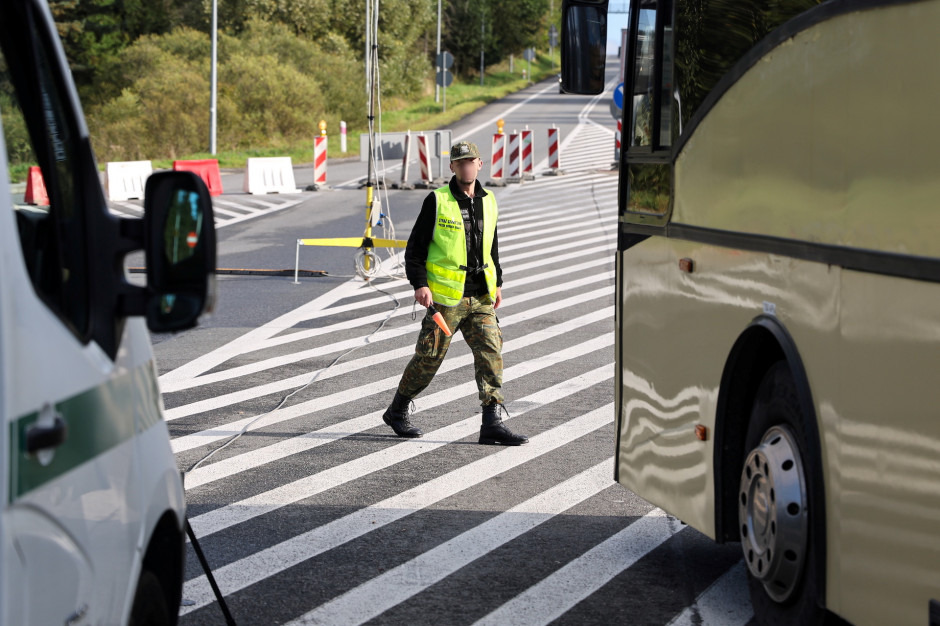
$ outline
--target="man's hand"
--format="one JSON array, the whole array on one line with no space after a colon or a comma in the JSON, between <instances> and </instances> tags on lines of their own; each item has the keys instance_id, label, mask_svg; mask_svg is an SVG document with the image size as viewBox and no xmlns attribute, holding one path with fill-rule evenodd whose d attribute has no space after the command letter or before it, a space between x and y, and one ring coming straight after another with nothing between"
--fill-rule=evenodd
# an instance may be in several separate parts
<instances>
[{"instance_id":1,"label":"man's hand","mask_svg":"<svg viewBox=\"0 0 940 626\"><path fill-rule=\"evenodd\" d=\"M502 302L501 287L497 287L494 305L494 309L498 308Z\"/></svg>"},{"instance_id":2,"label":"man's hand","mask_svg":"<svg viewBox=\"0 0 940 626\"><path fill-rule=\"evenodd\" d=\"M426 308L432 306L432 295L430 289L427 287L422 287L415 290L414 297L417 303Z\"/></svg>"}]
</instances>

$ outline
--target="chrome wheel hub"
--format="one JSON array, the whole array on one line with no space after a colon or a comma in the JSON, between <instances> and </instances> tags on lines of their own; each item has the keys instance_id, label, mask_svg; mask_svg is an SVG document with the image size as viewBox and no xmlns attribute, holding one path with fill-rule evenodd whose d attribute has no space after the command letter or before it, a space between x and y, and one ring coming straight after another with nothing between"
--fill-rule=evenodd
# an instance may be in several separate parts
<instances>
[{"instance_id":1,"label":"chrome wheel hub","mask_svg":"<svg viewBox=\"0 0 940 626\"><path fill-rule=\"evenodd\" d=\"M751 574L761 582L769 596L777 602L784 602L798 586L801 578L808 540L808 508L804 470L795 437L787 426L779 425L771 428L765 433L759 446L748 454L742 473L739 492L739 529L744 557Z\"/></svg>"}]
</instances>

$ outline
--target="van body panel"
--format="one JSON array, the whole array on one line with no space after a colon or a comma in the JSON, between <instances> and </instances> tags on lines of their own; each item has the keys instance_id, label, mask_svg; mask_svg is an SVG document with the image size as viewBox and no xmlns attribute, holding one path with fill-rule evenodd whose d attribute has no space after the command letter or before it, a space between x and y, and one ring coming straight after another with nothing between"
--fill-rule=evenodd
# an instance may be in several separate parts
<instances>
[{"instance_id":1,"label":"van body panel","mask_svg":"<svg viewBox=\"0 0 940 626\"><path fill-rule=\"evenodd\" d=\"M6 145L0 132L0 624L122 624L128 621L143 561L158 522L170 511L174 517L182 550L185 506L181 479L170 446L149 333L142 317L119 318L111 300L123 276L100 271L118 247L116 221L108 215L80 106L48 6L40 0L21 0L4 6L3 17L15 20L28 6L66 106L60 112L79 149L70 153L69 172L79 178L79 211L88 214L87 250L91 263L87 290L92 326L114 328L110 341L96 342L94 334L79 334L40 294L30 275L16 213L42 220L45 209L25 206L14 197L8 175ZM58 418L67 427L60 442L28 454L26 444L31 428L56 424Z\"/></svg>"}]
</instances>

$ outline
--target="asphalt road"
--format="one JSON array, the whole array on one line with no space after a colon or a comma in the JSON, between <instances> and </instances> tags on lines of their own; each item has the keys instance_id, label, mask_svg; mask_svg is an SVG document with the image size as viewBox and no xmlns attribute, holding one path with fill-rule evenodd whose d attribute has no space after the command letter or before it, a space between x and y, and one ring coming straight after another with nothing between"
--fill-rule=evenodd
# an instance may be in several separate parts
<instances>
[{"instance_id":1,"label":"asphalt road","mask_svg":"<svg viewBox=\"0 0 940 626\"><path fill-rule=\"evenodd\" d=\"M433 384L417 399L413 421L427 433L419 440L398 440L380 419L414 346L418 322L412 321L412 290L402 278L384 277L367 283L353 277L355 249L302 247L299 267L327 271L326 277L220 276L217 311L188 333L154 336L170 430L180 469L189 471L186 481L190 520L238 624L410 624L747 624L752 618L738 545L719 546L613 482L613 304L617 178L610 170L615 144L608 99L557 94L557 84L549 80L484 108L452 127L454 139L471 139L487 156L496 118L505 117L507 131L527 125L535 131L535 173L546 170L546 129L554 122L562 131L562 177L546 177L494 190L500 207L499 239L505 282L499 316L503 335L508 425L532 440L518 449L482 446L476 442L480 419L470 352L458 335ZM260 196L242 194L240 173L223 176L226 193L217 200L220 268L293 269L298 237L361 236L364 218L363 163L330 162L328 191ZM225 623L192 550L188 549L181 625ZM391 190L379 196L400 237L406 238L427 191ZM294 168L299 188L313 181L312 167ZM383 250L383 271L393 275L401 268ZM385 176L398 181L400 163L388 163ZM134 201L112 208L133 213Z\"/></svg>"}]
</instances>

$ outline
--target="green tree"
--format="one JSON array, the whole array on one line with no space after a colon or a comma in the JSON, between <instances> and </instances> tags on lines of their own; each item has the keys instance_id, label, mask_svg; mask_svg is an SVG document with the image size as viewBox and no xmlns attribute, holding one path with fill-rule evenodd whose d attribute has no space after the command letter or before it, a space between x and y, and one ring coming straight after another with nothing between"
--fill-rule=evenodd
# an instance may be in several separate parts
<instances>
[{"instance_id":1,"label":"green tree","mask_svg":"<svg viewBox=\"0 0 940 626\"><path fill-rule=\"evenodd\" d=\"M319 119L325 118L334 130L340 119L355 120L365 116L365 96L361 80L350 80L361 72L359 63L340 36L328 33L317 43L297 35L285 24L256 19L247 21L237 36L221 34L219 44L218 148L225 149L256 147L277 147L315 136ZM207 149L209 112L209 35L192 29L178 28L168 34L144 36L120 53L108 71L114 78L114 93L104 103L89 110L89 125L96 150L104 160L148 159L175 156Z\"/></svg>"},{"instance_id":2,"label":"green tree","mask_svg":"<svg viewBox=\"0 0 940 626\"><path fill-rule=\"evenodd\" d=\"M381 85L383 96L398 97L410 97L419 93L425 80L430 77L431 67L425 48L426 36L436 23L436 0L379 0L378 48ZM332 30L345 38L352 50L362 59L365 53L365 2L361 0L333 0ZM360 88L364 88L364 70L360 69Z\"/></svg>"},{"instance_id":3,"label":"green tree","mask_svg":"<svg viewBox=\"0 0 940 626\"><path fill-rule=\"evenodd\" d=\"M548 0L513 0L513 2L454 0L446 5L444 20L443 47L454 55L456 72L468 77L478 71L481 45L481 39L487 65L507 59L510 54L520 54L525 48L539 45L539 35L547 33L549 6ZM485 29L481 29L481 19L485 25ZM546 40L541 42L544 48Z\"/></svg>"},{"instance_id":4,"label":"green tree","mask_svg":"<svg viewBox=\"0 0 940 626\"><path fill-rule=\"evenodd\" d=\"M185 15L176 5L193 4L178 0L50 0L50 5L74 78L84 100L98 100L97 84L100 80L100 68L105 65L121 51L142 35L167 32L174 24L174 20L182 19Z\"/></svg>"}]
</instances>

